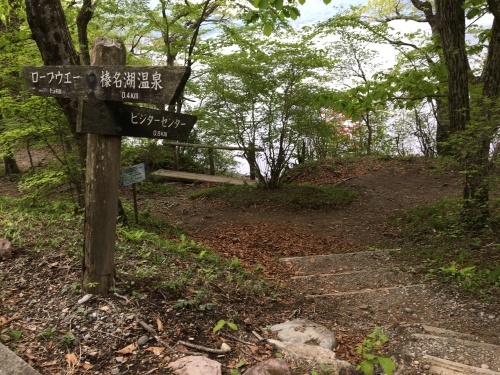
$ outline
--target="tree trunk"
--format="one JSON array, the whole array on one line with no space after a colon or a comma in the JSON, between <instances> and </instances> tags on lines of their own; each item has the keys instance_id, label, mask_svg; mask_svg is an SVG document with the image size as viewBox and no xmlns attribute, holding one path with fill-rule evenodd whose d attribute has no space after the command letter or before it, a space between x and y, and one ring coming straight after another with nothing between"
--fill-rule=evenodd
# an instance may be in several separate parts
<instances>
[{"instance_id":1,"label":"tree trunk","mask_svg":"<svg viewBox=\"0 0 500 375\"><path fill-rule=\"evenodd\" d=\"M484 124L479 118L475 125L470 123L471 118L469 96L469 69L465 45L465 20L464 1L450 0L436 0L436 9L439 21L439 28L445 61L448 71L448 97L450 129L454 134L460 134L460 139L455 145L455 154L461 162L465 181L463 194L464 202L462 215L464 224L472 231L482 230L488 223L489 214L488 205L489 196L488 175L488 157L490 141L490 126ZM495 16L485 70L483 95L493 97L498 96L500 69L493 65L498 64L498 60L499 26ZM498 2L494 0L489 0L488 3L494 12Z\"/></svg>"},{"instance_id":2,"label":"tree trunk","mask_svg":"<svg viewBox=\"0 0 500 375\"><path fill-rule=\"evenodd\" d=\"M6 154L8 155L4 155L3 160L4 158L5 174L8 175L15 174L19 174L20 170L15 159L11 153Z\"/></svg>"},{"instance_id":3,"label":"tree trunk","mask_svg":"<svg viewBox=\"0 0 500 375\"><path fill-rule=\"evenodd\" d=\"M488 50L487 59L482 74L483 87L481 105L481 118L477 118L468 138L469 145L466 156L466 185L464 191L465 204L464 209L464 216L471 224L474 229L479 230L483 228L488 224L489 212L489 177L491 166L489 158L492 139L499 129L498 120L498 99L500 95L500 66L498 62L500 58L500 2L493 0L488 0L489 9L494 16Z\"/></svg>"},{"instance_id":4,"label":"tree trunk","mask_svg":"<svg viewBox=\"0 0 500 375\"><path fill-rule=\"evenodd\" d=\"M36 43L40 52L43 61L45 65L80 65L80 60L72 40L60 0L25 0L27 19L30 28L32 32L32 36ZM76 128L78 108L78 101L73 99L61 98L56 98L65 115L75 139L78 147L78 154L82 168L85 164L85 159L86 155L84 142L86 138L76 133ZM84 181L82 173L82 178L78 181L74 181L77 186L76 190L79 195L78 203L82 208L84 200L82 194Z\"/></svg>"},{"instance_id":5,"label":"tree trunk","mask_svg":"<svg viewBox=\"0 0 500 375\"><path fill-rule=\"evenodd\" d=\"M436 10L439 21L439 26L445 62L448 72L448 105L450 120L450 128L452 132L459 132L465 130L466 126L470 119L470 110L468 80L468 65L467 56L465 48L465 13L463 7L464 0L436 0Z\"/></svg>"}]
</instances>

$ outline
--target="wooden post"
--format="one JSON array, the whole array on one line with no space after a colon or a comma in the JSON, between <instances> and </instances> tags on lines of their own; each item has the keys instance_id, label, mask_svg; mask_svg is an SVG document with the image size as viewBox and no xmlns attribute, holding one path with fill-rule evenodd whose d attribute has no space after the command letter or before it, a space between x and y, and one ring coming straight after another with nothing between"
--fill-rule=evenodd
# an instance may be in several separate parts
<instances>
[{"instance_id":1,"label":"wooden post","mask_svg":"<svg viewBox=\"0 0 500 375\"><path fill-rule=\"evenodd\" d=\"M209 148L208 151L209 161L210 175L215 175L215 165L213 148Z\"/></svg>"},{"instance_id":2,"label":"wooden post","mask_svg":"<svg viewBox=\"0 0 500 375\"><path fill-rule=\"evenodd\" d=\"M134 205L134 209L135 221L137 225L139 222L138 213L137 198L137 194L136 183L132 184L133 196Z\"/></svg>"},{"instance_id":3,"label":"wooden post","mask_svg":"<svg viewBox=\"0 0 500 375\"><path fill-rule=\"evenodd\" d=\"M85 207L84 241L83 278L82 288L86 293L101 294L107 294L114 283L114 261L119 181L121 137L96 134L88 134L87 147L86 174ZM98 38L94 44L92 52L92 65L125 65L126 50L123 44L117 40L105 38Z\"/></svg>"},{"instance_id":4,"label":"wooden post","mask_svg":"<svg viewBox=\"0 0 500 375\"><path fill-rule=\"evenodd\" d=\"M174 168L177 172L179 169L179 146L175 145L170 146L172 147L174 163Z\"/></svg>"},{"instance_id":5,"label":"wooden post","mask_svg":"<svg viewBox=\"0 0 500 375\"><path fill-rule=\"evenodd\" d=\"M251 181L256 179L256 154L255 145L252 141L249 146L248 155L249 169L250 177Z\"/></svg>"}]
</instances>

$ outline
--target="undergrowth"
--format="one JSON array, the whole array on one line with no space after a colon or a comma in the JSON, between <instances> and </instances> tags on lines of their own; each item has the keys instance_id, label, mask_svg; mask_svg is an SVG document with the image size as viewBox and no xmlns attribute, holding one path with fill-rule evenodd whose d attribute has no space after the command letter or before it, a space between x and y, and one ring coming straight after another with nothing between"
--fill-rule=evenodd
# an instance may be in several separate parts
<instances>
[{"instance_id":1,"label":"undergrowth","mask_svg":"<svg viewBox=\"0 0 500 375\"><path fill-rule=\"evenodd\" d=\"M207 283L223 284L233 291L260 295L270 287L260 276L258 272L248 273L239 266L239 262L224 261L208 248L182 235L172 238L174 233L153 225L149 222L144 226L132 224L128 227L118 226L115 252L116 288L132 294L138 289L160 292L165 291L172 296L184 296L191 293L193 302L185 306L192 305L200 309L212 306L214 302L209 292L202 292ZM9 238L17 250L15 256L55 254L66 254L79 263L83 255L83 214L74 214L73 205L70 201L53 201L47 200L29 204L19 199L0 197L0 238Z\"/></svg>"},{"instance_id":2,"label":"undergrowth","mask_svg":"<svg viewBox=\"0 0 500 375\"><path fill-rule=\"evenodd\" d=\"M305 184L283 184L280 188L269 190L259 186L239 185L240 186L224 185L218 186L213 188L200 190L191 194L188 198L193 199L201 197L220 200L234 207L262 206L271 205L295 210L304 209L311 209L315 210L328 209L347 205L355 198L356 194L351 189L336 187L328 187Z\"/></svg>"},{"instance_id":3,"label":"undergrowth","mask_svg":"<svg viewBox=\"0 0 500 375\"><path fill-rule=\"evenodd\" d=\"M444 282L472 295L488 300L493 300L500 292L500 199L492 199L490 203L491 216L489 226L479 233L470 231L461 219L462 199L448 199L438 201L431 205L415 209L398 219L396 225L400 226L405 244L404 256L413 258L413 263L420 264L416 268L425 274L426 278Z\"/></svg>"}]
</instances>

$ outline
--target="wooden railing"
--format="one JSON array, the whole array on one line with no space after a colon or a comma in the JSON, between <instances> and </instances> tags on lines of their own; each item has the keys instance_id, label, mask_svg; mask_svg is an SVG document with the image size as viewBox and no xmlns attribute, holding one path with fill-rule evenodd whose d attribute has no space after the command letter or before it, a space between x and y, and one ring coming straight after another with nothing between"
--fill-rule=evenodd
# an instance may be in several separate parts
<instances>
[{"instance_id":1,"label":"wooden railing","mask_svg":"<svg viewBox=\"0 0 500 375\"><path fill-rule=\"evenodd\" d=\"M223 146L203 144L197 144L178 142L164 142L164 143L172 146L174 150L174 164L175 170L179 170L179 147L205 148L208 149L209 161L210 175L215 175L215 165L213 149L217 149L226 150L243 151L247 151L249 154L250 179L255 180L255 153L265 151L261 148L245 148L234 146Z\"/></svg>"}]
</instances>

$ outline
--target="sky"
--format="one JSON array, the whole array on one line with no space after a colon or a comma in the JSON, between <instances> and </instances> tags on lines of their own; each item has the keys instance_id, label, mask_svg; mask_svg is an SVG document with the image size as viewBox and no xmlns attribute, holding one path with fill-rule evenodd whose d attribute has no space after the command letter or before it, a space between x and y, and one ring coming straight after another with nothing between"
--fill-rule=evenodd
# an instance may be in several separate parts
<instances>
[{"instance_id":1,"label":"sky","mask_svg":"<svg viewBox=\"0 0 500 375\"><path fill-rule=\"evenodd\" d=\"M339 7L343 7L347 8L352 5L360 5L368 2L365 0L333 0L328 4L324 4L323 0L306 0L306 2L298 7L301 13L301 17L297 20L299 24L306 24L315 22L325 20L329 18L334 15L336 11L335 8Z\"/></svg>"}]
</instances>

